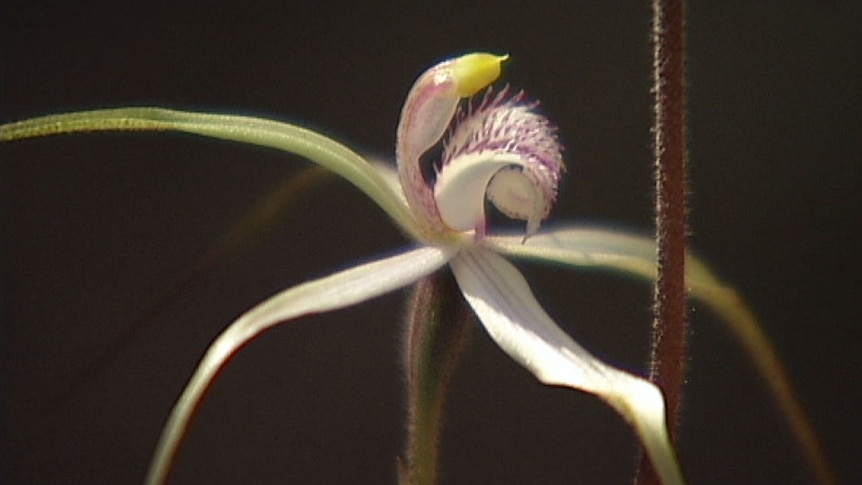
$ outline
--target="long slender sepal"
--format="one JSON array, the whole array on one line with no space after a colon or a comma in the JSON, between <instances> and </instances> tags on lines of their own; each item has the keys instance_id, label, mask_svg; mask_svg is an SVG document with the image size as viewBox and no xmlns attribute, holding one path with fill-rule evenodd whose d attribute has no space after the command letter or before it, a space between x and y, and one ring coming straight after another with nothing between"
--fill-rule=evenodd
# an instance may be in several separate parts
<instances>
[{"instance_id":1,"label":"long slender sepal","mask_svg":"<svg viewBox=\"0 0 862 485\"><path fill-rule=\"evenodd\" d=\"M435 271L447 263L454 253L454 248L423 247L400 254L354 267L336 274L290 288L257 305L234 322L211 344L171 412L158 443L145 483L149 485L158 485L164 483L181 441L189 426L193 414L206 390L218 372L238 349L265 330L275 325L304 315L329 311L351 306L406 286Z\"/></svg>"},{"instance_id":2,"label":"long slender sepal","mask_svg":"<svg viewBox=\"0 0 862 485\"><path fill-rule=\"evenodd\" d=\"M276 121L252 117L179 111L161 108L139 107L122 108L77 112L33 118L0 126L0 140L4 142L28 138L79 132L106 131L177 131L272 148L302 156L336 173L357 187L374 201L413 239L426 240L429 235L419 223L398 194L394 193L386 182L382 180L376 169L363 158L345 146L325 136L298 126Z\"/></svg>"},{"instance_id":3,"label":"long slender sepal","mask_svg":"<svg viewBox=\"0 0 862 485\"><path fill-rule=\"evenodd\" d=\"M737 338L770 390L809 465L822 483L835 483L835 476L822 445L794 390L786 371L768 337L763 333L760 322L742 298L730 287L719 280L702 260L689 252L686 267L686 285L691 297L704 303L717 314ZM571 267L612 271L650 281L656 278L656 245L652 238L622 231L591 227L575 227L569 226L538 235L523 243L521 236L503 236L489 238L484 242L500 253L523 259L567 265Z\"/></svg>"},{"instance_id":4,"label":"long slender sepal","mask_svg":"<svg viewBox=\"0 0 862 485\"><path fill-rule=\"evenodd\" d=\"M664 485L682 485L683 479L667 432L664 399L658 388L648 381L610 366L593 356L569 337L545 312L536 300L523 276L506 260L485 248L477 247L462 250L450 264L465 297L494 341L515 360L528 369L543 383L568 387L593 394L603 399L626 419L637 433Z\"/></svg>"}]
</instances>

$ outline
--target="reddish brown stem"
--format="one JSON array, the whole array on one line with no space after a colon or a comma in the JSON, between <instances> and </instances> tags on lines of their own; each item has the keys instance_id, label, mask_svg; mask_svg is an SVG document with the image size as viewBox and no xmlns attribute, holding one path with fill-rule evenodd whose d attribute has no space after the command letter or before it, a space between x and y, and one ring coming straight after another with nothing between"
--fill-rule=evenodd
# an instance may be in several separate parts
<instances>
[{"instance_id":1,"label":"reddish brown stem","mask_svg":"<svg viewBox=\"0 0 862 485\"><path fill-rule=\"evenodd\" d=\"M675 437L681 404L686 358L686 346L687 332L685 288L686 216L686 172L685 67L684 0L653 0L652 38L654 49L654 92L655 100L654 143L656 171L656 231L658 276L655 288L655 311L650 376L664 391L667 404L667 418L672 441ZM643 484L659 483L647 458L643 458L637 481Z\"/></svg>"}]
</instances>

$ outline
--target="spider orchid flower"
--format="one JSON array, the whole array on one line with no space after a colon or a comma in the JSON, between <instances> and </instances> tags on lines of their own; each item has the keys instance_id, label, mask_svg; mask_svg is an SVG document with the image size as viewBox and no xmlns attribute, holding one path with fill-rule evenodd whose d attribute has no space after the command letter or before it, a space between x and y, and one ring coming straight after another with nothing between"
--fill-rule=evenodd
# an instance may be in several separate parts
<instances>
[{"instance_id":1,"label":"spider orchid flower","mask_svg":"<svg viewBox=\"0 0 862 485\"><path fill-rule=\"evenodd\" d=\"M438 64L421 75L409 92L398 125L396 154L400 195L385 167L377 169L389 183L376 188L379 198L395 199L401 214L395 218L420 246L284 290L252 309L229 326L209 348L173 410L158 447L148 481L160 483L203 392L229 357L249 340L271 326L306 315L354 305L414 283L448 264L465 298L495 343L545 384L571 387L599 396L620 413L636 429L664 484L683 483L666 428L663 396L654 384L604 363L586 351L557 326L537 302L522 274L499 254L525 242L524 236L487 238L485 207L486 198L506 215L526 221L526 236L534 235L555 200L558 181L564 166L554 127L518 94L508 97L506 89L495 95L489 91L477 107L460 108L461 101L478 93L499 77L502 58L488 54L470 54ZM441 161L430 170L422 166L422 155L442 140L451 125ZM541 241L553 239L556 233L547 233ZM343 167L352 171L361 167Z\"/></svg>"},{"instance_id":2,"label":"spider orchid flower","mask_svg":"<svg viewBox=\"0 0 862 485\"><path fill-rule=\"evenodd\" d=\"M232 322L207 350L171 412L156 449L147 478L149 484L163 483L195 410L220 368L247 342L268 328L306 315L345 308L410 285L448 265L467 303L497 345L544 384L567 387L596 395L618 412L634 428L663 484L684 483L667 431L664 398L659 389L647 380L604 363L571 339L541 308L524 277L505 257L614 271L649 280L655 278L655 244L650 238L604 229L568 225L541 232L538 227L551 210L564 166L555 127L521 94L510 95L507 89L495 94L487 87L499 77L503 57L486 54L470 54L440 63L421 75L408 93L397 131L397 169L372 163L331 139L299 126L252 117L177 111L160 108L121 108L50 115L0 126L0 142L70 132L121 130L172 130L273 148L302 156L345 178L376 202L415 243L413 247L285 290L260 303ZM817 457L816 441L766 338L760 332L755 319L733 290L723 285L699 260L690 256L686 271L690 294L711 306L737 333L767 380L804 447ZM508 217L524 221L525 230L518 234L495 234L487 228L486 201ZM426 153L442 142L442 159L427 166ZM485 90L480 100L468 100Z\"/></svg>"},{"instance_id":3,"label":"spider orchid flower","mask_svg":"<svg viewBox=\"0 0 862 485\"><path fill-rule=\"evenodd\" d=\"M663 395L653 383L602 362L570 338L542 309L522 274L502 256L553 262L574 266L603 267L653 279L655 247L651 240L605 230L566 228L539 234L539 225L551 210L564 166L555 127L521 93L510 95L507 88L496 94L489 88L478 105L461 103L484 90L499 77L504 56L471 53L436 65L421 75L407 95L397 132L397 175L391 167L372 164L331 139L301 127L252 117L182 112L158 108L121 108L54 115L3 125L0 141L80 131L121 130L174 130L271 147L302 155L344 177L373 199L416 243L415 247L289 288L256 305L228 326L209 347L175 405L162 432L147 477L147 484L163 484L194 411L217 373L242 346L268 328L307 315L355 305L412 284L448 265L465 299L493 340L509 355L547 385L571 387L598 396L620 413L638 434L663 484L679 484L684 482L668 436ZM486 200L508 217L525 221L525 233L515 235L490 235L487 229ZM441 142L445 145L441 161L424 167L423 154ZM710 284L708 273L699 279Z\"/></svg>"}]
</instances>

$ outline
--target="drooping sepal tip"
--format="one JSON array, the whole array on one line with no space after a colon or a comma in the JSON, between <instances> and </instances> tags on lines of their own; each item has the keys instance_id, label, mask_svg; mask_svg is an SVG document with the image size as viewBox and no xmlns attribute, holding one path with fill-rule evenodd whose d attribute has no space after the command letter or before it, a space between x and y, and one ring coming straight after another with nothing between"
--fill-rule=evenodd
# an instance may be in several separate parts
<instances>
[{"instance_id":1,"label":"drooping sepal tip","mask_svg":"<svg viewBox=\"0 0 862 485\"><path fill-rule=\"evenodd\" d=\"M502 63L509 58L508 54L500 56L487 53L471 53L462 56L452 61L452 76L458 95L463 98L471 97L492 83L500 77Z\"/></svg>"}]
</instances>

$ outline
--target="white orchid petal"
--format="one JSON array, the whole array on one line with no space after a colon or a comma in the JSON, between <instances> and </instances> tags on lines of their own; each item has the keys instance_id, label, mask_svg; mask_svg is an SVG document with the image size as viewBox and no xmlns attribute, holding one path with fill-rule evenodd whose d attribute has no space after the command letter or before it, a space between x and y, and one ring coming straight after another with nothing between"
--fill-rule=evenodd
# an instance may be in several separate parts
<instances>
[{"instance_id":1,"label":"white orchid petal","mask_svg":"<svg viewBox=\"0 0 862 485\"><path fill-rule=\"evenodd\" d=\"M335 274L296 286L282 292L257 305L234 322L211 344L174 407L164 428L148 473L146 483L152 485L163 483L182 437L190 423L191 417L205 390L212 382L217 372L238 349L262 331L279 323L305 315L339 309L368 300L408 285L444 266L456 251L451 247L424 247L354 267Z\"/></svg>"},{"instance_id":2,"label":"white orchid petal","mask_svg":"<svg viewBox=\"0 0 862 485\"><path fill-rule=\"evenodd\" d=\"M718 279L702 260L689 253L686 262L686 286L692 297L704 303L714 311L735 335L756 367L771 392L795 437L811 465L822 478L832 476L825 453L813 426L796 394L778 355L754 313L734 290ZM656 279L656 246L653 238L607 228L570 226L535 236L523 244L521 236L489 237L483 242L492 249L506 255L539 261L558 263L576 267L591 267L616 271L648 280Z\"/></svg>"},{"instance_id":3,"label":"white orchid petal","mask_svg":"<svg viewBox=\"0 0 862 485\"><path fill-rule=\"evenodd\" d=\"M537 232L543 218L547 215L549 206L548 202L544 197L543 191L532 178L514 167L499 171L490 181L487 189L488 199L502 212L510 217L526 221L525 237L531 236Z\"/></svg>"},{"instance_id":4,"label":"white orchid petal","mask_svg":"<svg viewBox=\"0 0 862 485\"><path fill-rule=\"evenodd\" d=\"M575 342L553 322L535 299L526 281L517 269L500 256L484 248L478 246L462 250L450 264L463 293L490 335L505 352L530 371L543 383L570 387L597 395L617 410L636 430L664 484L682 484L683 480L666 430L664 399L657 387L650 382L607 365L595 357Z\"/></svg>"},{"instance_id":5,"label":"white orchid petal","mask_svg":"<svg viewBox=\"0 0 862 485\"><path fill-rule=\"evenodd\" d=\"M485 223L485 211L484 207L488 185L498 172L508 166L519 164L521 160L515 155L485 152L465 155L439 174L434 187L434 196L441 217L448 227L457 231L465 231L472 230Z\"/></svg>"}]
</instances>

